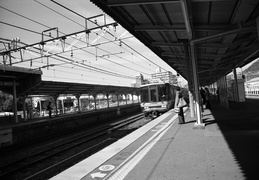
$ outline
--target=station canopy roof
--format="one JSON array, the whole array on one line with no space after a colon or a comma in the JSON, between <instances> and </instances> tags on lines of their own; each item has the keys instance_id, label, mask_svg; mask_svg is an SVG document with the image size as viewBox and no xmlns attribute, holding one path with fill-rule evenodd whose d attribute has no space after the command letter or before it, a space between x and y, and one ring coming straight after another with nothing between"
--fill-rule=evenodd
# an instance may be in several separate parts
<instances>
[{"instance_id":1,"label":"station canopy roof","mask_svg":"<svg viewBox=\"0 0 259 180\"><path fill-rule=\"evenodd\" d=\"M215 82L221 77L231 72L234 67L242 67L255 59L259 56L258 30L259 19L257 18L259 14L259 0L162 0L90 0L109 15L149 48L165 62L174 69L186 79L188 79L188 74L191 70L191 59L196 59L198 77L200 85L209 85Z\"/></svg>"},{"instance_id":2,"label":"station canopy roof","mask_svg":"<svg viewBox=\"0 0 259 180\"><path fill-rule=\"evenodd\" d=\"M7 93L13 94L13 83L16 82L16 90L17 96L38 95L57 96L61 94L71 94L75 95L80 94L108 94L139 94L140 89L135 87L118 86L104 85L91 84L73 83L62 82L46 81L41 80L42 71L38 70L33 70L19 67L9 66L0 65L0 90Z\"/></svg>"},{"instance_id":3,"label":"station canopy roof","mask_svg":"<svg viewBox=\"0 0 259 180\"><path fill-rule=\"evenodd\" d=\"M41 81L33 87L24 92L24 93L34 95L46 95L55 96L63 94L71 94L75 95L80 94L80 95L85 94L93 95L94 94L110 94L108 95L115 94L139 94L139 88L131 87L116 86L106 85L91 84L71 83L62 82L46 81Z\"/></svg>"}]
</instances>

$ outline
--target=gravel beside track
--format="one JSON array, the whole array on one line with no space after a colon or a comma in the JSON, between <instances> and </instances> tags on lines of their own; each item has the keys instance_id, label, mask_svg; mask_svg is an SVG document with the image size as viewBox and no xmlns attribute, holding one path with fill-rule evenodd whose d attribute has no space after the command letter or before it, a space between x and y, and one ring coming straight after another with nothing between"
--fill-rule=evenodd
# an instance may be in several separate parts
<instances>
[{"instance_id":1,"label":"gravel beside track","mask_svg":"<svg viewBox=\"0 0 259 180\"><path fill-rule=\"evenodd\" d=\"M95 153L111 144L121 138L130 133L149 122L152 119L140 118L140 119L132 123L120 128L113 130L111 134L106 133L103 135L88 142L82 143L82 144L62 153L58 154L58 155L43 161L39 163L21 170L16 173L4 178L5 179L21 180L22 179L47 179L70 167ZM37 144L33 144L27 147L3 153L0 156L1 161L0 162L0 167L7 163L14 162L19 159L23 157L30 157L31 154L36 153L45 149L51 148L55 144L62 143L63 140L70 138L70 136L65 136L67 137L54 138L48 141L42 142ZM40 173L42 169L45 169L48 168L46 172ZM36 173L38 173L38 176L30 176ZM53 166L53 164L58 164L57 166ZM0 175L2 173L0 169ZM71 158L68 160L66 159Z\"/></svg>"}]
</instances>

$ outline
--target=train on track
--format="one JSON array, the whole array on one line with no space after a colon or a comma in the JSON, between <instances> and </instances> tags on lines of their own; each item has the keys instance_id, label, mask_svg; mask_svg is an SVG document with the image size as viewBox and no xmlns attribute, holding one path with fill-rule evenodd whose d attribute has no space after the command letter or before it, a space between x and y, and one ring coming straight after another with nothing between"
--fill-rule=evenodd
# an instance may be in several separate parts
<instances>
[{"instance_id":1,"label":"train on track","mask_svg":"<svg viewBox=\"0 0 259 180\"><path fill-rule=\"evenodd\" d=\"M145 117L152 117L156 116L156 117L166 112L174 107L174 105L176 90L177 86L169 84L170 83L154 83L150 84L140 85L141 93L141 101L140 105L143 113ZM184 94L188 93L186 89L181 89L182 94L186 97Z\"/></svg>"}]
</instances>

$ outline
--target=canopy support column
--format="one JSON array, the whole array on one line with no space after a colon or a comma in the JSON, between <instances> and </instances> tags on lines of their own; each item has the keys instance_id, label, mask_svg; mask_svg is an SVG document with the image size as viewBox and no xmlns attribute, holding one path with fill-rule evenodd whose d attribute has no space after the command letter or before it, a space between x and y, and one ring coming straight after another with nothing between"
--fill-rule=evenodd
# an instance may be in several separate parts
<instances>
[{"instance_id":1,"label":"canopy support column","mask_svg":"<svg viewBox=\"0 0 259 180\"><path fill-rule=\"evenodd\" d=\"M17 102L16 87L16 82L14 78L13 83L13 106L14 120L15 123L18 123L17 108Z\"/></svg>"},{"instance_id":2,"label":"canopy support column","mask_svg":"<svg viewBox=\"0 0 259 180\"><path fill-rule=\"evenodd\" d=\"M76 96L78 103L78 112L81 112L81 103L80 98L81 94L76 94Z\"/></svg>"},{"instance_id":3,"label":"canopy support column","mask_svg":"<svg viewBox=\"0 0 259 180\"><path fill-rule=\"evenodd\" d=\"M121 106L119 104L119 95L120 94L116 93L117 99L117 106Z\"/></svg>"},{"instance_id":4,"label":"canopy support column","mask_svg":"<svg viewBox=\"0 0 259 180\"><path fill-rule=\"evenodd\" d=\"M127 94L124 94L126 102L126 106L127 104L127 97L128 99Z\"/></svg>"},{"instance_id":5,"label":"canopy support column","mask_svg":"<svg viewBox=\"0 0 259 180\"><path fill-rule=\"evenodd\" d=\"M54 100L55 112L56 117L58 114L58 109L57 105L58 101L57 103L59 95L54 95L53 98Z\"/></svg>"},{"instance_id":6,"label":"canopy support column","mask_svg":"<svg viewBox=\"0 0 259 180\"><path fill-rule=\"evenodd\" d=\"M195 55L195 48L193 43L191 43L191 50L192 66L193 73L194 87L195 94L196 102L195 100L197 116L197 120L194 126L194 129L204 129L205 127L205 125L202 120L201 113L200 95L199 90L198 74L197 71L197 63Z\"/></svg>"},{"instance_id":7,"label":"canopy support column","mask_svg":"<svg viewBox=\"0 0 259 180\"><path fill-rule=\"evenodd\" d=\"M239 96L238 85L237 78L236 67L233 68L234 82L234 90L235 88L234 93L234 98L235 102L239 102Z\"/></svg>"},{"instance_id":8,"label":"canopy support column","mask_svg":"<svg viewBox=\"0 0 259 180\"><path fill-rule=\"evenodd\" d=\"M94 99L94 105L96 111L97 108L96 103L96 99L97 95L95 94L92 95Z\"/></svg>"},{"instance_id":9,"label":"canopy support column","mask_svg":"<svg viewBox=\"0 0 259 180\"><path fill-rule=\"evenodd\" d=\"M23 96L22 100L23 104L23 120L26 121L27 119L27 115L26 117L28 109L28 105L26 103L26 97L28 96Z\"/></svg>"},{"instance_id":10,"label":"canopy support column","mask_svg":"<svg viewBox=\"0 0 259 180\"><path fill-rule=\"evenodd\" d=\"M256 19L257 32L258 38L258 42L259 40L259 15Z\"/></svg>"},{"instance_id":11,"label":"canopy support column","mask_svg":"<svg viewBox=\"0 0 259 180\"><path fill-rule=\"evenodd\" d=\"M106 96L107 100L107 108L109 108L109 94L107 92Z\"/></svg>"},{"instance_id":12,"label":"canopy support column","mask_svg":"<svg viewBox=\"0 0 259 180\"><path fill-rule=\"evenodd\" d=\"M189 51L189 47L187 42L184 42L184 49L185 57L186 61L185 62L187 70L188 84L188 91L189 99L190 113L191 117L194 117L194 111L193 94L193 89L192 91L193 85L193 81L190 74L192 71L190 67L190 60Z\"/></svg>"}]
</instances>

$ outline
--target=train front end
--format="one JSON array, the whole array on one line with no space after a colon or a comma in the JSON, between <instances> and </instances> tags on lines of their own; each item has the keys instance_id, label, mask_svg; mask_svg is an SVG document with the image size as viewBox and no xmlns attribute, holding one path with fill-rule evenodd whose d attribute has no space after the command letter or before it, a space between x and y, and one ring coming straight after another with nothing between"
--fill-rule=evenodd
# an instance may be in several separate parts
<instances>
[{"instance_id":1,"label":"train front end","mask_svg":"<svg viewBox=\"0 0 259 180\"><path fill-rule=\"evenodd\" d=\"M167 83L157 83L159 84L154 84L142 85L141 88L141 101L140 105L143 113L145 117L152 117L156 116L156 117L162 114L172 108L173 104L172 99L171 101L172 95L171 97L172 92L170 90L170 85Z\"/></svg>"}]
</instances>

